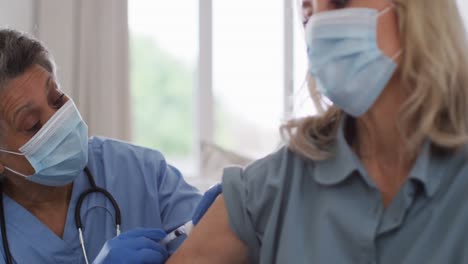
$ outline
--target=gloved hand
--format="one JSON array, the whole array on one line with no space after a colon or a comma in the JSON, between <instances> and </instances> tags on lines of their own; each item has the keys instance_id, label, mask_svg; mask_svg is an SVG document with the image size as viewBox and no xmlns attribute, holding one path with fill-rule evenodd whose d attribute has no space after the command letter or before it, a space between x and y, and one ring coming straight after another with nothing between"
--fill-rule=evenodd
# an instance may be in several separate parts
<instances>
[{"instance_id":1,"label":"gloved hand","mask_svg":"<svg viewBox=\"0 0 468 264\"><path fill-rule=\"evenodd\" d=\"M168 254L165 246L160 245L159 242L167 235L162 229L138 228L123 233L116 237L106 242L97 257L92 264L137 264L141 263L162 264L167 260Z\"/></svg>"},{"instance_id":2,"label":"gloved hand","mask_svg":"<svg viewBox=\"0 0 468 264\"><path fill-rule=\"evenodd\" d=\"M218 195L222 193L222 185L219 183L210 188L208 191L206 191L194 212L193 216L192 217L192 221L194 225L198 224L198 223L210 207L214 202Z\"/></svg>"}]
</instances>

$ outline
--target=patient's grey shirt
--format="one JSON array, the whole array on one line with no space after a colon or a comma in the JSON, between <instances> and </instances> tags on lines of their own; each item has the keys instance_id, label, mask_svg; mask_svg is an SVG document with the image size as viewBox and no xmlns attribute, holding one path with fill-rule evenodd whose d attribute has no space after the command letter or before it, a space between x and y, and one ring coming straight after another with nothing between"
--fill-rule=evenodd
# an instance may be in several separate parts
<instances>
[{"instance_id":1,"label":"patient's grey shirt","mask_svg":"<svg viewBox=\"0 0 468 264\"><path fill-rule=\"evenodd\" d=\"M318 263L330 264L363 263L396 264L410 263L441 264L468 263L468 184L467 147L449 154L438 154L429 143L424 145L406 182L392 202L384 209L380 193L347 143L342 129L340 129L334 147L334 157L324 161L314 161L306 159L285 148L265 158L255 162L246 168L225 168L223 179L223 190L231 228L240 239L249 247L252 263L279 263L283 264Z\"/></svg>"}]
</instances>

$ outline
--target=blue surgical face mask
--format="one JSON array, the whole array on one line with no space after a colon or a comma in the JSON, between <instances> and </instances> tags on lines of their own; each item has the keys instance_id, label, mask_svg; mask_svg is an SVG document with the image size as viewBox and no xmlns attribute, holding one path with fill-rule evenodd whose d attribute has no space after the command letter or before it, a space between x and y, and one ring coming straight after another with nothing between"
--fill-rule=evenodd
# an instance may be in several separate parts
<instances>
[{"instance_id":1,"label":"blue surgical face mask","mask_svg":"<svg viewBox=\"0 0 468 264\"><path fill-rule=\"evenodd\" d=\"M15 170L9 167L4 168L29 180L42 185L53 186L63 186L72 182L82 171L87 164L88 156L88 129L75 105L72 100L68 100L46 123L28 142L19 149L20 152L14 152L0 149L1 152L17 155L25 156L36 172L32 175L26 175Z\"/></svg>"},{"instance_id":2,"label":"blue surgical face mask","mask_svg":"<svg viewBox=\"0 0 468 264\"><path fill-rule=\"evenodd\" d=\"M399 52L392 58L385 56L378 47L377 40L377 22L379 17L394 7L390 7L379 13L376 9L360 8L349 8L324 12L313 15L306 26L306 38L308 49L309 71L316 81L318 90L338 107L352 116L358 117L366 113L375 102L393 75L397 67L394 59L401 53Z\"/></svg>"}]
</instances>

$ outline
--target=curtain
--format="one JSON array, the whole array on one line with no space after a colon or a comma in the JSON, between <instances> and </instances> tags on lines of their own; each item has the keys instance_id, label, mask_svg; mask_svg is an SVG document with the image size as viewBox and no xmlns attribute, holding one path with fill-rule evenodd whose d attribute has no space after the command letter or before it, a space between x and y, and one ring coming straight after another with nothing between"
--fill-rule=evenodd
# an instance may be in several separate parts
<instances>
[{"instance_id":1,"label":"curtain","mask_svg":"<svg viewBox=\"0 0 468 264\"><path fill-rule=\"evenodd\" d=\"M58 76L62 89L73 98L89 127L90 135L100 135L125 140L131 140L129 73L129 60L127 0L40 0L37 4L37 31L37 37L44 42L54 56L58 66Z\"/></svg>"}]
</instances>

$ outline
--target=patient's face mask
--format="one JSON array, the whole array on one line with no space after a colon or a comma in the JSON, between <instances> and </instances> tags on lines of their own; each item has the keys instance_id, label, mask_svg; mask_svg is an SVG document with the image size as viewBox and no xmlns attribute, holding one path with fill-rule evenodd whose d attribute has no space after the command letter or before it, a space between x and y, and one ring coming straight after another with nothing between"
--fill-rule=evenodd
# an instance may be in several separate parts
<instances>
[{"instance_id":1,"label":"patient's face mask","mask_svg":"<svg viewBox=\"0 0 468 264\"><path fill-rule=\"evenodd\" d=\"M29 180L42 185L53 186L63 186L72 182L81 172L87 164L88 156L88 129L75 105L72 100L68 100L46 123L31 139L16 152L0 149L1 152L17 155L25 156L36 172L32 175L25 175L9 167L4 168Z\"/></svg>"},{"instance_id":2,"label":"patient's face mask","mask_svg":"<svg viewBox=\"0 0 468 264\"><path fill-rule=\"evenodd\" d=\"M391 58L382 53L377 44L377 23L380 16L394 8L390 6L381 12L368 8L350 8L321 12L311 16L306 26L306 38L308 50L309 68L310 74L315 78L319 91L328 98L338 107L352 116L358 117L366 113L375 102L389 81L396 70L397 66L394 60L400 55L400 51Z\"/></svg>"}]
</instances>

